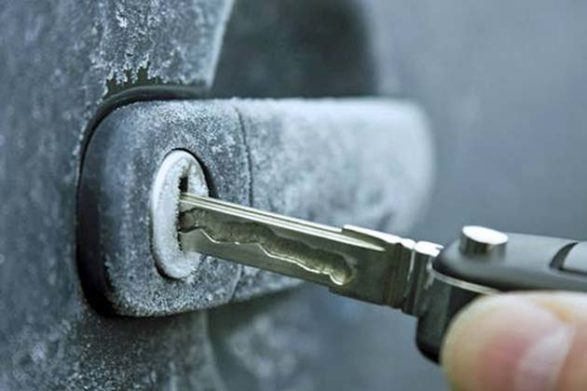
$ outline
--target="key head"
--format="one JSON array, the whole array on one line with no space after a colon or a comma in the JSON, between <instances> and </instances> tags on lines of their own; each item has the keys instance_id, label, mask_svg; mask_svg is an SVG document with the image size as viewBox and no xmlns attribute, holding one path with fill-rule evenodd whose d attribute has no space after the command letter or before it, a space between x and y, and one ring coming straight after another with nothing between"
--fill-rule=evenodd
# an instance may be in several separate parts
<instances>
[{"instance_id":1,"label":"key head","mask_svg":"<svg viewBox=\"0 0 587 391\"><path fill-rule=\"evenodd\" d=\"M434 263L434 270L444 276L500 291L527 290L560 290L587 291L587 251L582 250L583 246L577 247L577 241L566 239L539 236L516 234L502 234L501 243L488 245L486 251L476 252L465 251L461 240L451 244L442 251ZM574 260L582 254L586 255L583 259L584 269L583 273L576 271L581 269L580 262ZM501 239L497 236L491 239Z\"/></svg>"},{"instance_id":2,"label":"key head","mask_svg":"<svg viewBox=\"0 0 587 391\"><path fill-rule=\"evenodd\" d=\"M533 290L565 290L587 292L587 242L581 243L575 240L519 234L507 234L481 227L465 227L460 239L444 248L432 265L435 281L429 294L430 300L426 311L419 319L417 338L418 347L428 357L437 360L443 337L452 319L462 308L479 295L508 291Z\"/></svg>"}]
</instances>

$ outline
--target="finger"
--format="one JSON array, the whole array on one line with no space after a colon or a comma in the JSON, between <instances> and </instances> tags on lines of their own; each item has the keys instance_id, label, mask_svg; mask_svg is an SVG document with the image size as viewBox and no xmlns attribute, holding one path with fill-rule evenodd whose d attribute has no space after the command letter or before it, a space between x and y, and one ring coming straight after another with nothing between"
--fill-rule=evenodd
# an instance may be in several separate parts
<instances>
[{"instance_id":1,"label":"finger","mask_svg":"<svg viewBox=\"0 0 587 391\"><path fill-rule=\"evenodd\" d=\"M482 298L465 309L456 318L450 328L444 343L441 360L448 378L457 390L513 390L517 391L536 390L587 390L587 294L561 293L536 293L499 295Z\"/></svg>"}]
</instances>

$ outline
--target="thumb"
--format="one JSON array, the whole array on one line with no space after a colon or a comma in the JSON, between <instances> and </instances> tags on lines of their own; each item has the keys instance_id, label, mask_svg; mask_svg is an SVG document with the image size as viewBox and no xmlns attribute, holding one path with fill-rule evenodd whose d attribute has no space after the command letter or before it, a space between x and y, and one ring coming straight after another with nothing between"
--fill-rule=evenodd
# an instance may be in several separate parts
<instances>
[{"instance_id":1,"label":"thumb","mask_svg":"<svg viewBox=\"0 0 587 391\"><path fill-rule=\"evenodd\" d=\"M539 292L490 296L479 299L460 313L450 327L443 347L441 360L448 378L456 390L513 390L518 391L565 390L587 390L587 294L558 292L544 293Z\"/></svg>"}]
</instances>

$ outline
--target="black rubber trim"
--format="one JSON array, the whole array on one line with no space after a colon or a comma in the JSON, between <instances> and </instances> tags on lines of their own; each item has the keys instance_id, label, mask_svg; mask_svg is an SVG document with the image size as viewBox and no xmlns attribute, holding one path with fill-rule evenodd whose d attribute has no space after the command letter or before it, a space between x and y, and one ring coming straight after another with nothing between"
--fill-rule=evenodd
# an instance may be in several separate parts
<instances>
[{"instance_id":1,"label":"black rubber trim","mask_svg":"<svg viewBox=\"0 0 587 391\"><path fill-rule=\"evenodd\" d=\"M204 96L205 88L196 86L143 86L131 87L121 92L111 95L104 100L97 109L95 114L89 122L85 129L82 141L82 150L77 173L75 226L76 230L75 250L76 256L76 265L80 278L80 282L84 295L90 306L103 316L121 316L114 313L112 306L101 292L102 288L95 285L96 280L108 281L105 276L96 277L85 275L89 271L80 264L81 256L79 242L81 235L78 217L80 213L79 185L87 148L90 143L96 129L105 117L117 109L134 103L148 101L183 100L189 100L198 99Z\"/></svg>"}]
</instances>

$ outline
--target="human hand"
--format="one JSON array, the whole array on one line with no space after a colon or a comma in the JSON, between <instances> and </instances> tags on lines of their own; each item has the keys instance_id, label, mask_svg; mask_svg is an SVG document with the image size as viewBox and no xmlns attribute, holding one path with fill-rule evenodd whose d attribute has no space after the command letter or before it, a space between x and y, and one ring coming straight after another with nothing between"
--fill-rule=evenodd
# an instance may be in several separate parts
<instances>
[{"instance_id":1,"label":"human hand","mask_svg":"<svg viewBox=\"0 0 587 391\"><path fill-rule=\"evenodd\" d=\"M448 378L455 390L498 391L587 390L587 294L559 292L538 292L489 296L477 300L458 315L449 330L443 346L441 360Z\"/></svg>"}]
</instances>

